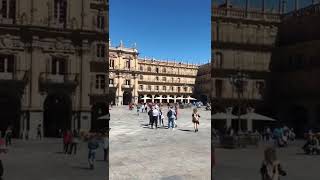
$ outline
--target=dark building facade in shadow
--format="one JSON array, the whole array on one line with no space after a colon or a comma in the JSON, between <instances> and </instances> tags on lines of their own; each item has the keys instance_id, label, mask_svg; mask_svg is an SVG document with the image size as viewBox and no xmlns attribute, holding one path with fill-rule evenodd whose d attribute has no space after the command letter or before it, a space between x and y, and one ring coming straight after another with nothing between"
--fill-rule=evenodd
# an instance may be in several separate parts
<instances>
[{"instance_id":1,"label":"dark building facade in shadow","mask_svg":"<svg viewBox=\"0 0 320 180\"><path fill-rule=\"evenodd\" d=\"M271 71L270 78L268 85L268 103L276 117L283 123L293 127L299 135L311 128L316 129L320 127L320 98L319 94L320 88L320 81L319 77L320 71L320 53L319 49L320 45L320 16L320 4L314 4L304 8L287 13L282 18L282 22L280 26L276 43L276 47L273 52L270 67Z\"/></svg>"}]
</instances>

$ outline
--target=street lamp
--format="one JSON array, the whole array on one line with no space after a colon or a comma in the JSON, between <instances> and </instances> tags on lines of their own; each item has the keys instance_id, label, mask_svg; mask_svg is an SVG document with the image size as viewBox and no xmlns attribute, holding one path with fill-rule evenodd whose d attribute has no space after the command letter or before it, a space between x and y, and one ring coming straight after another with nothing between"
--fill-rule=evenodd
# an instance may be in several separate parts
<instances>
[{"instance_id":1,"label":"street lamp","mask_svg":"<svg viewBox=\"0 0 320 180\"><path fill-rule=\"evenodd\" d=\"M238 105L238 116L239 130L237 131L241 131L241 121L240 119L241 95L243 96L244 87L245 87L247 83L248 76L249 75L245 74L239 70L238 71L236 74L230 76L229 79L229 80L233 87L235 87L237 93Z\"/></svg>"}]
</instances>

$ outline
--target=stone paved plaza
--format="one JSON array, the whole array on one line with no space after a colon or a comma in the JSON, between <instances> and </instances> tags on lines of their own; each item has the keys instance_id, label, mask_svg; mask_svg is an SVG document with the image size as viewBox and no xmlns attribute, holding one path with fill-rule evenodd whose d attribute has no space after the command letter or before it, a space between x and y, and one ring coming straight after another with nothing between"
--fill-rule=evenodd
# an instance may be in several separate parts
<instances>
[{"instance_id":1,"label":"stone paved plaza","mask_svg":"<svg viewBox=\"0 0 320 180\"><path fill-rule=\"evenodd\" d=\"M216 165L213 176L215 180L257 180L261 179L259 172L261 163L263 159L263 149L268 146L264 144L257 148L255 147L249 147L245 149L228 149L216 148ZM299 141L286 148L277 149L278 159L281 161L282 165L288 174L286 177L282 177L281 180L319 180L320 174L319 173L320 155L312 155L312 156L303 154L302 148L303 142Z\"/></svg>"},{"instance_id":2,"label":"stone paved plaza","mask_svg":"<svg viewBox=\"0 0 320 180\"><path fill-rule=\"evenodd\" d=\"M103 159L103 150L100 148L97 153L97 157L96 168L93 170L88 169L87 156L87 143L80 143L79 151L77 155L66 155L62 153L62 139L46 139L41 141L30 140L30 141L13 140L13 144L10 148L8 154L0 154L2 160L5 168L4 180L76 180L107 180L107 163L101 159Z\"/></svg>"},{"instance_id":3,"label":"stone paved plaza","mask_svg":"<svg viewBox=\"0 0 320 180\"><path fill-rule=\"evenodd\" d=\"M191 119L192 109L180 109L177 122L178 128L173 131L163 128L157 129L149 129L146 125L150 122L146 112L138 116L136 110L129 111L127 107L121 107L115 107L110 111L111 115L110 125L111 129L110 134L110 180L191 180L211 180L211 174L210 169L211 165L210 158L211 160L210 127L210 111L200 110L201 119L198 133L194 133ZM167 112L167 108L165 106L164 111L165 117ZM164 123L167 124L167 118L165 118Z\"/></svg>"}]
</instances>

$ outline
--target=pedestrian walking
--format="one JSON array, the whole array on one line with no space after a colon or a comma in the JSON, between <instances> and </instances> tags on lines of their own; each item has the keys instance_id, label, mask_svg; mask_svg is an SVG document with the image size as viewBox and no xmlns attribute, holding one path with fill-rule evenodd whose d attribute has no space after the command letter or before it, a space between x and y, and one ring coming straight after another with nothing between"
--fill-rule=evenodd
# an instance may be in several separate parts
<instances>
[{"instance_id":1,"label":"pedestrian walking","mask_svg":"<svg viewBox=\"0 0 320 180\"><path fill-rule=\"evenodd\" d=\"M198 127L200 118L200 114L199 116L197 108L194 108L193 111L192 117L192 121L194 125L194 131L197 132L198 132Z\"/></svg>"},{"instance_id":2,"label":"pedestrian walking","mask_svg":"<svg viewBox=\"0 0 320 180\"><path fill-rule=\"evenodd\" d=\"M153 117L152 118L151 127L153 130L153 124L155 124L155 129L159 128L158 127L158 124L159 112L157 108L155 107L153 107L152 115Z\"/></svg>"},{"instance_id":3,"label":"pedestrian walking","mask_svg":"<svg viewBox=\"0 0 320 180\"><path fill-rule=\"evenodd\" d=\"M136 106L137 112L138 117L139 115L140 109L140 105L138 105Z\"/></svg>"},{"instance_id":4,"label":"pedestrian walking","mask_svg":"<svg viewBox=\"0 0 320 180\"><path fill-rule=\"evenodd\" d=\"M41 124L39 124L37 128L37 139L41 140L42 138L41 128Z\"/></svg>"},{"instance_id":5,"label":"pedestrian walking","mask_svg":"<svg viewBox=\"0 0 320 180\"><path fill-rule=\"evenodd\" d=\"M149 108L151 109L148 111L149 121L149 125L151 129L151 125L153 120L153 109Z\"/></svg>"},{"instance_id":6,"label":"pedestrian walking","mask_svg":"<svg viewBox=\"0 0 320 180\"><path fill-rule=\"evenodd\" d=\"M105 134L104 141L104 161L108 161L109 157L107 156L109 155L108 152L109 148L108 150L109 146L109 131Z\"/></svg>"},{"instance_id":7,"label":"pedestrian walking","mask_svg":"<svg viewBox=\"0 0 320 180\"><path fill-rule=\"evenodd\" d=\"M11 127L9 126L6 131L5 134L5 138L6 146L12 145L12 132L13 134Z\"/></svg>"},{"instance_id":8,"label":"pedestrian walking","mask_svg":"<svg viewBox=\"0 0 320 180\"><path fill-rule=\"evenodd\" d=\"M71 145L69 150L69 154L72 154L72 151L75 155L77 152L77 147L80 142L80 138L78 133L77 130L74 129L71 137Z\"/></svg>"},{"instance_id":9,"label":"pedestrian walking","mask_svg":"<svg viewBox=\"0 0 320 180\"><path fill-rule=\"evenodd\" d=\"M72 132L71 134L70 130L66 130L63 135L63 141L64 149L64 153L67 154L70 147L71 142L72 138Z\"/></svg>"},{"instance_id":10,"label":"pedestrian walking","mask_svg":"<svg viewBox=\"0 0 320 180\"><path fill-rule=\"evenodd\" d=\"M5 153L7 153L7 146L6 148L5 142L2 138L2 136L0 136L0 154ZM0 160L0 180L2 180L3 175L4 173L4 169L3 164L1 158Z\"/></svg>"},{"instance_id":11,"label":"pedestrian walking","mask_svg":"<svg viewBox=\"0 0 320 180\"><path fill-rule=\"evenodd\" d=\"M276 151L274 148L270 147L269 147L265 149L264 154L264 159L262 163L262 165L260 169L260 173L262 178L262 180L280 180L280 176L286 176L287 173L283 170L281 165L276 156Z\"/></svg>"},{"instance_id":12,"label":"pedestrian walking","mask_svg":"<svg viewBox=\"0 0 320 180\"><path fill-rule=\"evenodd\" d=\"M96 151L99 147L99 144L97 139L96 134L92 134L91 136L90 134L90 138L88 142L88 160L90 169L94 169L94 165L95 161Z\"/></svg>"},{"instance_id":13,"label":"pedestrian walking","mask_svg":"<svg viewBox=\"0 0 320 180\"><path fill-rule=\"evenodd\" d=\"M170 108L167 114L168 120L168 129L172 128L170 129L174 130L175 126L174 125L174 121L176 118L176 113L174 109L173 110L173 106L170 106Z\"/></svg>"}]
</instances>

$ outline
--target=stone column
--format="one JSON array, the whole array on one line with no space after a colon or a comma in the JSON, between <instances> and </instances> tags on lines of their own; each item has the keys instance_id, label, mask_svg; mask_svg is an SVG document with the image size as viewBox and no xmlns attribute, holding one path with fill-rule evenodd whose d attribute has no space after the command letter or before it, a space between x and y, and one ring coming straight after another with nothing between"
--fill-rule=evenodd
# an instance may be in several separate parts
<instances>
[{"instance_id":1,"label":"stone column","mask_svg":"<svg viewBox=\"0 0 320 180\"><path fill-rule=\"evenodd\" d=\"M187 99L187 103L190 103L190 99ZM190 98L190 96L187 97Z\"/></svg>"},{"instance_id":2,"label":"stone column","mask_svg":"<svg viewBox=\"0 0 320 180\"><path fill-rule=\"evenodd\" d=\"M144 103L146 103L146 102L147 98L146 100L147 95L144 95Z\"/></svg>"},{"instance_id":3,"label":"stone column","mask_svg":"<svg viewBox=\"0 0 320 180\"><path fill-rule=\"evenodd\" d=\"M174 103L178 102L176 101L177 99L176 100L177 96L178 95L174 95Z\"/></svg>"},{"instance_id":4,"label":"stone column","mask_svg":"<svg viewBox=\"0 0 320 180\"><path fill-rule=\"evenodd\" d=\"M152 103L154 103L154 99L155 95L152 95Z\"/></svg>"}]
</instances>

